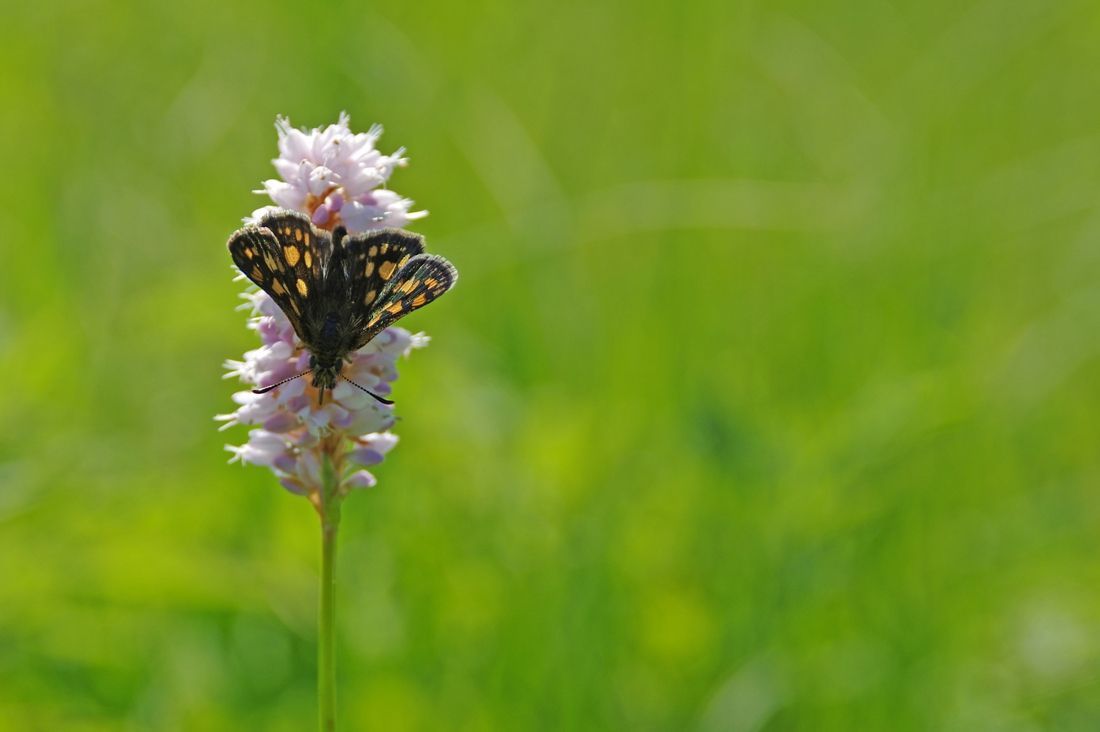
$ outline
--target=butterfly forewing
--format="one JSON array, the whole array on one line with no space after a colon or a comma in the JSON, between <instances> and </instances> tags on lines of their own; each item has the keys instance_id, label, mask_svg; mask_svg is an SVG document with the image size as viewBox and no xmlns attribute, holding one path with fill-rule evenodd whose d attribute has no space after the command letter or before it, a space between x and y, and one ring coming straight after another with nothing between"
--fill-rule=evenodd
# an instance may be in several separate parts
<instances>
[{"instance_id":1,"label":"butterfly forewing","mask_svg":"<svg viewBox=\"0 0 1100 732\"><path fill-rule=\"evenodd\" d=\"M457 280L457 271L451 263L439 255L419 254L410 258L390 279L376 301L370 307L365 327L353 347L359 348L366 344L380 332L404 316L432 302L452 287Z\"/></svg>"},{"instance_id":2,"label":"butterfly forewing","mask_svg":"<svg viewBox=\"0 0 1100 732\"><path fill-rule=\"evenodd\" d=\"M325 265L331 253L331 239L327 232L316 229L305 215L289 211L279 211L266 214L259 219L258 226L267 229L273 233L280 247L285 264L295 271L296 276L308 284L321 282Z\"/></svg>"},{"instance_id":3,"label":"butterfly forewing","mask_svg":"<svg viewBox=\"0 0 1100 732\"><path fill-rule=\"evenodd\" d=\"M262 217L258 225L249 225L237 231L229 240L228 247L234 262L245 275L269 295L286 315L301 340L308 346L315 343L318 317L317 310L318 296L323 286L323 265L331 245L326 233L314 230L306 217L290 212L280 212Z\"/></svg>"}]
</instances>

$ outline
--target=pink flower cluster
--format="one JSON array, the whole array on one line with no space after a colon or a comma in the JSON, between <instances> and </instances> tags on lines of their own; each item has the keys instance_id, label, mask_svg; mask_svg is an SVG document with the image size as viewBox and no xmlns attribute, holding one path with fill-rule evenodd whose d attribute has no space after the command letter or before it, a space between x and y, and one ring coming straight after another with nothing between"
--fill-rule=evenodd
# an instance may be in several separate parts
<instances>
[{"instance_id":1,"label":"pink flower cluster","mask_svg":"<svg viewBox=\"0 0 1100 732\"><path fill-rule=\"evenodd\" d=\"M279 157L272 161L281 178L264 181L264 190L278 206L309 214L314 224L330 230L342 223L352 234L379 227L406 227L409 221L425 217L428 211L410 211L413 201L384 188L395 168L408 164L401 148L390 155L381 154L374 146L384 130L376 124L366 133L353 134L349 127L350 117L342 112L337 123L308 131L292 128L287 118L277 118ZM258 218L259 210L252 217Z\"/></svg>"},{"instance_id":2,"label":"pink flower cluster","mask_svg":"<svg viewBox=\"0 0 1100 732\"><path fill-rule=\"evenodd\" d=\"M226 446L235 456L230 460L270 467L288 490L308 496L320 488L320 452L328 452L346 489L373 486L376 479L364 468L379 463L398 440L389 430L395 422L392 408L382 404L342 380L322 407L317 405L318 397L307 376L290 382L267 394L254 394L250 389L232 395L239 408L217 417L226 429L239 424L256 425L244 446ZM251 387L263 387L308 369L309 353L302 347L286 317L265 293L253 292L243 294L253 314L248 326L259 334L263 345L246 353L243 360L226 360L227 378L235 377ZM350 379L383 396L392 393L391 383L397 378L396 359L428 343L428 337L392 326L355 354L343 371Z\"/></svg>"},{"instance_id":3,"label":"pink flower cluster","mask_svg":"<svg viewBox=\"0 0 1100 732\"><path fill-rule=\"evenodd\" d=\"M225 430L236 425L252 425L246 444L228 447L233 461L269 467L287 490L309 497L317 506L322 484L322 460L328 458L335 471L340 493L374 485L377 479L365 468L380 463L399 438L388 430L395 424L394 411L341 379L322 406L308 375L289 382L264 395L251 392L308 370L310 357L283 312L264 292L251 288L242 295L251 314L248 326L259 335L261 346L244 354L243 360L226 360L227 378L235 377L251 388L234 394L235 411L217 416ZM404 226L407 222L427 215L427 211L409 212L412 201L378 187L387 181L395 167L406 163L401 150L387 157L373 148L382 130L377 124L366 134L352 134L344 113L337 124L306 131L291 128L285 117L277 120L280 157L273 161L283 180L266 180L264 189L279 206L310 214L316 227L330 230L341 223L352 233L388 226ZM398 358L428 344L427 336L392 326L350 357L342 375L383 397L391 393ZM260 208L252 216L257 219L266 208Z\"/></svg>"}]
</instances>

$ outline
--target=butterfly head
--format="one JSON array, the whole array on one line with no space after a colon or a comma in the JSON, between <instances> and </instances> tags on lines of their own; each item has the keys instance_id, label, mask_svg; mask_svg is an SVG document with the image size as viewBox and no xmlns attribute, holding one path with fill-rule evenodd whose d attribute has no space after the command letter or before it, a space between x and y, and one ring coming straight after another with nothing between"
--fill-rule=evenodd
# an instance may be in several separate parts
<instances>
[{"instance_id":1,"label":"butterfly head","mask_svg":"<svg viewBox=\"0 0 1100 732\"><path fill-rule=\"evenodd\" d=\"M340 358L320 358L316 355L311 355L310 364L313 385L323 394L326 389L331 391L334 387L344 365L344 360Z\"/></svg>"}]
</instances>

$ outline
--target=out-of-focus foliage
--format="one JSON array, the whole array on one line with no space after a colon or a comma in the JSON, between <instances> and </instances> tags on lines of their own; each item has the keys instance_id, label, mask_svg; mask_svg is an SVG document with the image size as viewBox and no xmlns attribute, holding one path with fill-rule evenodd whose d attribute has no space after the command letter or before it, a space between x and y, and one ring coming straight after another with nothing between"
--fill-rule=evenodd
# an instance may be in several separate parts
<instances>
[{"instance_id":1,"label":"out-of-focus foliage","mask_svg":"<svg viewBox=\"0 0 1100 732\"><path fill-rule=\"evenodd\" d=\"M302 125L328 124L345 108L358 129L384 122L383 149L407 145L413 162L392 184L433 214L418 227L463 273L455 293L405 322L434 336L432 346L404 366L396 389L402 442L379 471L380 486L346 504L339 571L341 711L345 730L1096 730L1100 718L1100 10L1087 1L562 3L132 3L92 2L8 3L0 52L0 475L0 730L304 730L314 725L314 636L319 534L310 506L280 489L267 471L229 465L213 416L232 407L220 362L251 347L223 241L262 199L248 192L271 174L276 113Z\"/></svg>"}]
</instances>

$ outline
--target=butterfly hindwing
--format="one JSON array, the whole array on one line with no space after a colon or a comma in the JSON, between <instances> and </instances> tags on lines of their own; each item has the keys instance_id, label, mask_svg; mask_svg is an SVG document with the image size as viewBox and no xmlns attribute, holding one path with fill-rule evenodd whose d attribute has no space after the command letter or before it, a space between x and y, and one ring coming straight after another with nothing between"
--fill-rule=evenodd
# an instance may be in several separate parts
<instances>
[{"instance_id":1,"label":"butterfly hindwing","mask_svg":"<svg viewBox=\"0 0 1100 732\"><path fill-rule=\"evenodd\" d=\"M365 325L354 347L359 348L365 345L384 329L406 315L432 302L452 287L457 280L457 270L449 261L439 255L419 254L410 258L389 280L376 301L370 306Z\"/></svg>"},{"instance_id":2,"label":"butterfly hindwing","mask_svg":"<svg viewBox=\"0 0 1100 732\"><path fill-rule=\"evenodd\" d=\"M414 256L424 252L423 237L399 229L384 229L367 233L350 236L343 241L348 287L348 300L351 307L372 309L396 273Z\"/></svg>"}]
</instances>

